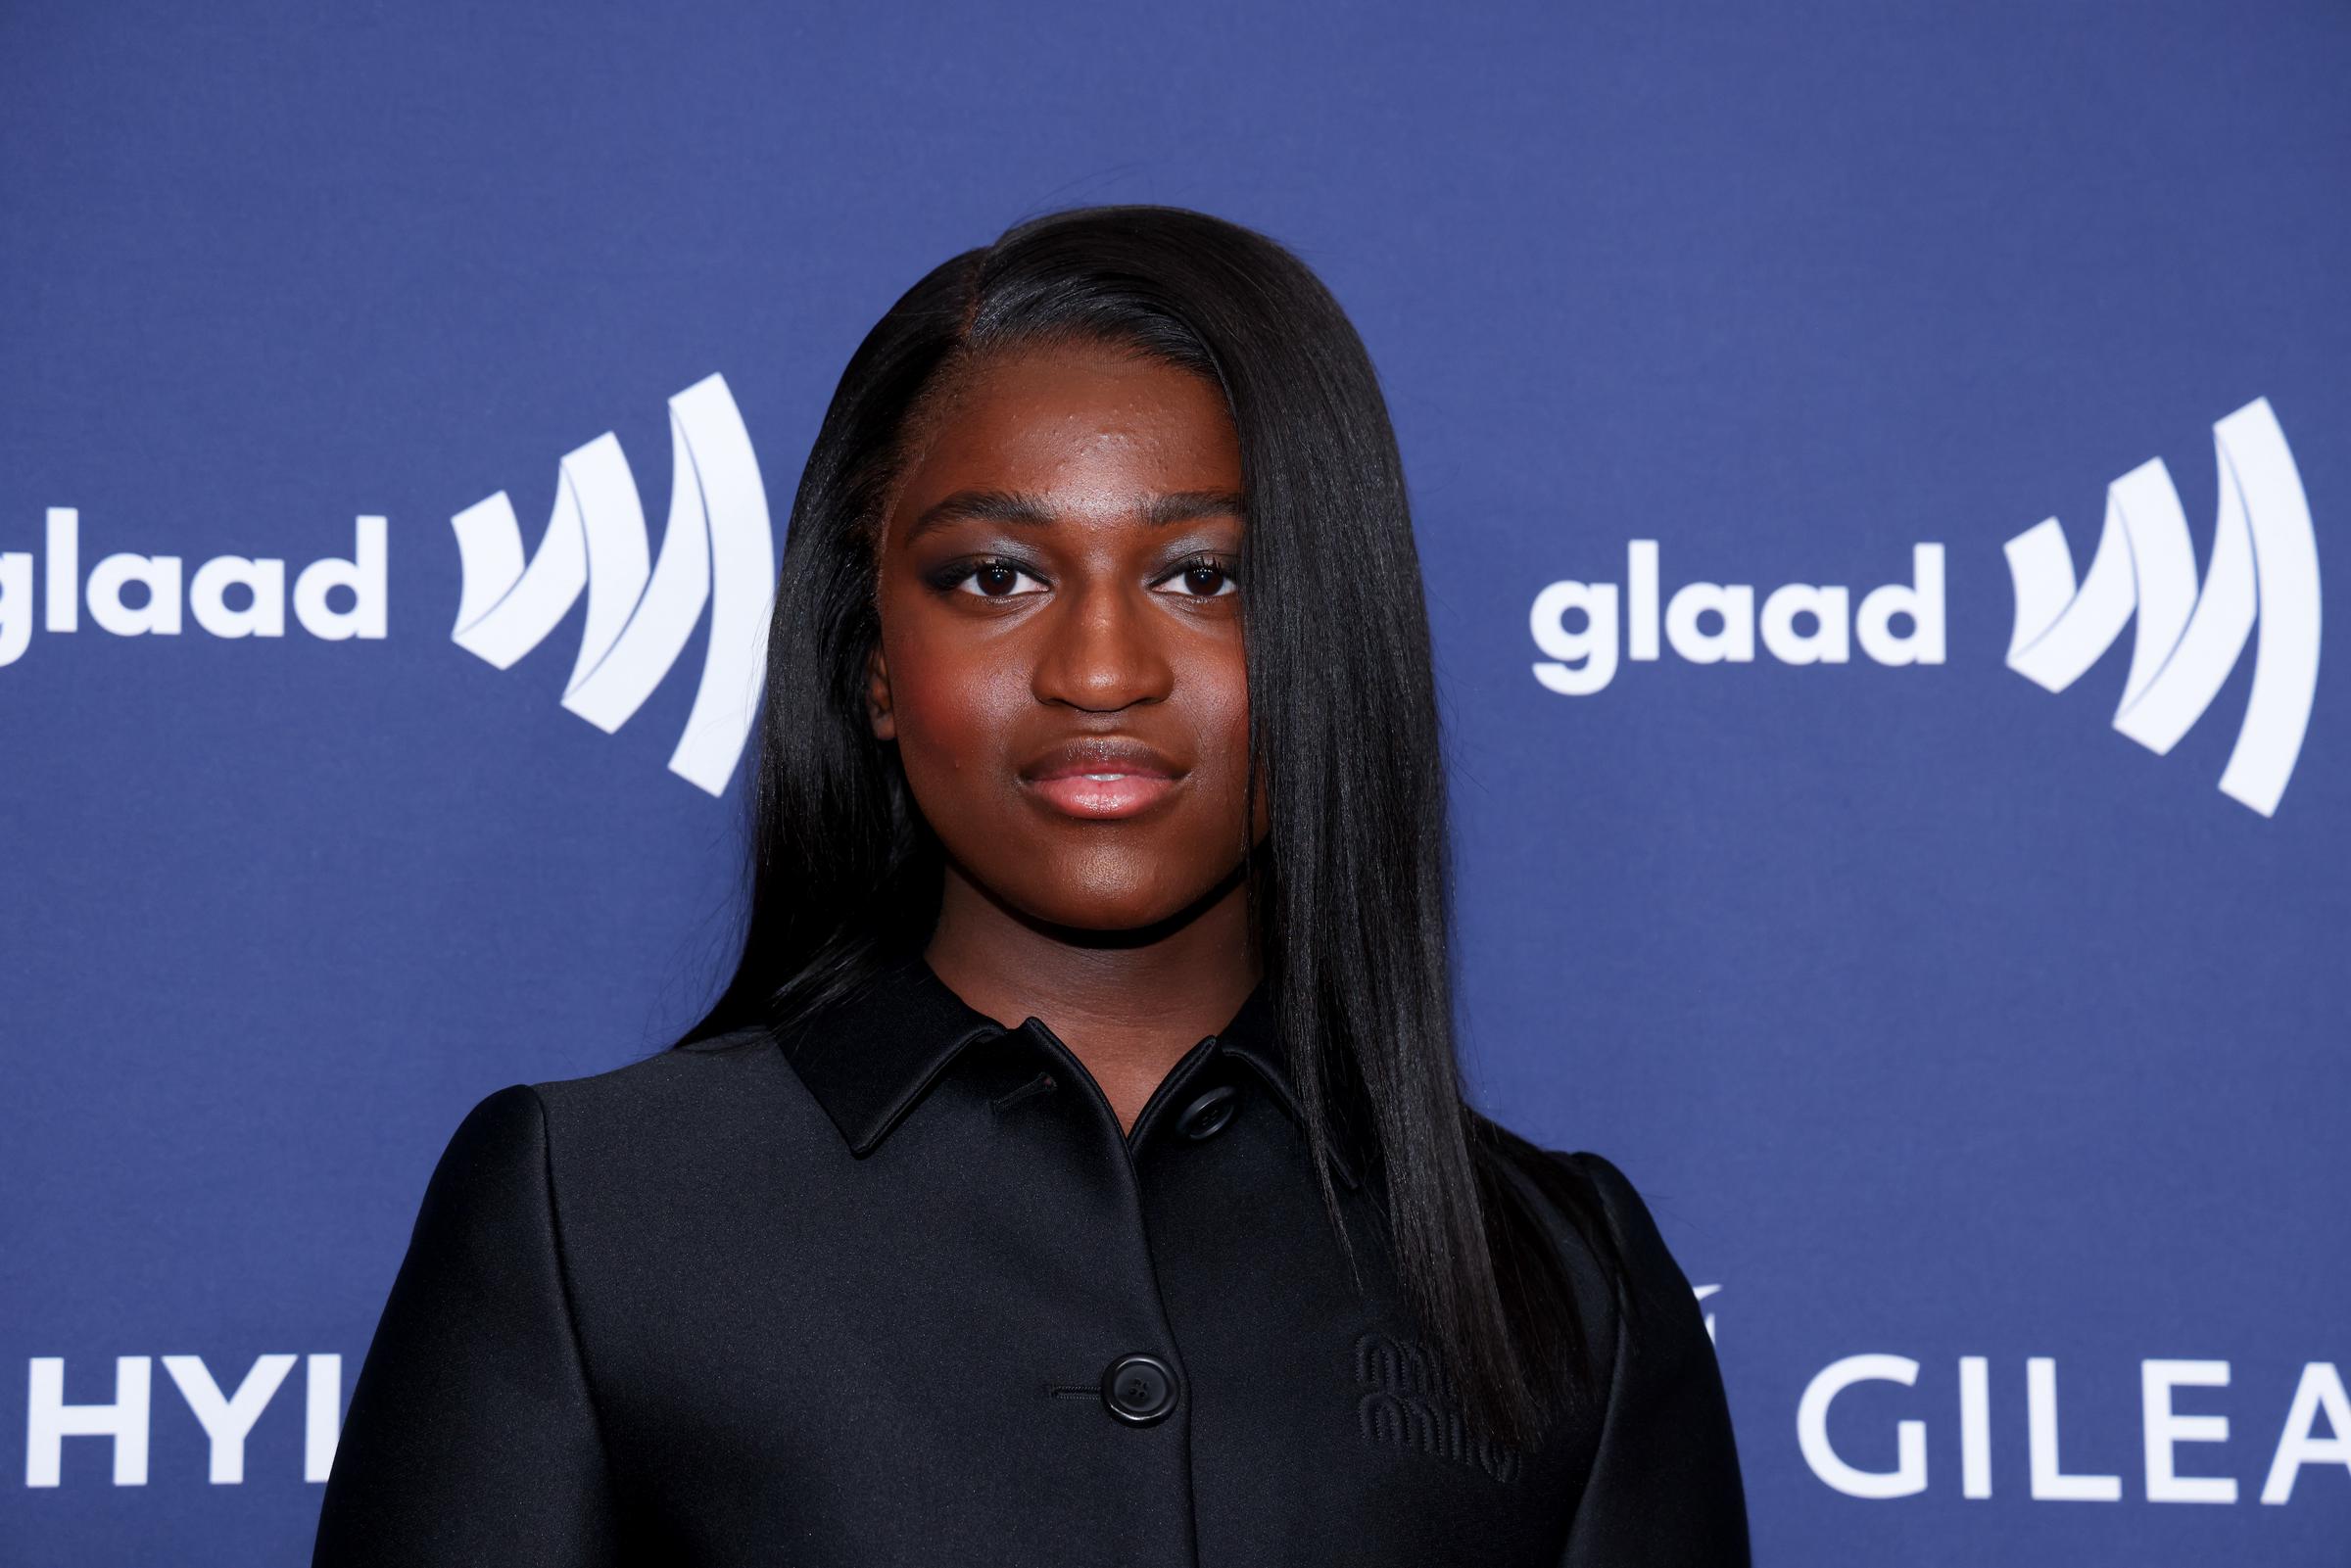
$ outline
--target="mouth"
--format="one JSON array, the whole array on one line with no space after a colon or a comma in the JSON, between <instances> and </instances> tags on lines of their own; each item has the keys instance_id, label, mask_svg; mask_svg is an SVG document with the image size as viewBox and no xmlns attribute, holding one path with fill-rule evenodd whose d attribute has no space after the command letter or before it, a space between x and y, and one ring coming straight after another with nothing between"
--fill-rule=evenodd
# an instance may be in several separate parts
<instances>
[{"instance_id":1,"label":"mouth","mask_svg":"<svg viewBox=\"0 0 2351 1568\"><path fill-rule=\"evenodd\" d=\"M1132 817L1149 809L1175 789L1185 772L1146 743L1126 736L1099 736L1074 740L1048 750L1020 769L1023 787L1042 803L1068 817L1098 822Z\"/></svg>"}]
</instances>

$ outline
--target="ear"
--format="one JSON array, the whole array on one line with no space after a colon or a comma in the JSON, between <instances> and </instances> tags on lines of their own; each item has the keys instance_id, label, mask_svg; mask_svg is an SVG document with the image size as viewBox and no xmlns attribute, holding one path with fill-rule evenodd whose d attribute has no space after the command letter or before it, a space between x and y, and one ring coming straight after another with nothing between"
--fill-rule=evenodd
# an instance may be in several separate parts
<instances>
[{"instance_id":1,"label":"ear","mask_svg":"<svg viewBox=\"0 0 2351 1568\"><path fill-rule=\"evenodd\" d=\"M890 688L883 650L877 645L869 655L867 700L872 731L876 738L887 741L895 739L894 714L892 710Z\"/></svg>"}]
</instances>

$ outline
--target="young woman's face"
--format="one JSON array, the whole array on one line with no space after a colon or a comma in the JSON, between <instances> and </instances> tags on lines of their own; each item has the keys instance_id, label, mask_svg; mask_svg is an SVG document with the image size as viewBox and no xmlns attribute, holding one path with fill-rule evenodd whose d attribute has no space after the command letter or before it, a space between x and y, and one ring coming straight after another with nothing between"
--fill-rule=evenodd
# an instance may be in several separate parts
<instances>
[{"instance_id":1,"label":"young woman's face","mask_svg":"<svg viewBox=\"0 0 2351 1568\"><path fill-rule=\"evenodd\" d=\"M1083 930L1131 930L1173 918L1213 892L1243 861L1248 712L1236 568L1242 534L1240 451L1220 390L1197 376L1112 348L1057 347L985 361L966 377L899 485L879 540L880 646L872 665L873 731L896 742L914 799L967 879L1031 919ZM1262 804L1248 841L1265 833Z\"/></svg>"}]
</instances>

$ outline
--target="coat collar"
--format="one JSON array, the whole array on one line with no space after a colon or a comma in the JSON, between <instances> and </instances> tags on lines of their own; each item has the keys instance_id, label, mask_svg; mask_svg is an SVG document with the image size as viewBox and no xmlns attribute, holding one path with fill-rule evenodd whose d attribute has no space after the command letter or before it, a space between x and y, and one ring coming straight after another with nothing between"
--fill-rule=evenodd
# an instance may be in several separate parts
<instances>
[{"instance_id":1,"label":"coat collar","mask_svg":"<svg viewBox=\"0 0 2351 1568\"><path fill-rule=\"evenodd\" d=\"M859 1159L876 1149L957 1058L972 1045L1012 1032L962 1000L917 953L888 962L870 983L781 1037L783 1049L802 1081ZM1255 987L1229 1024L1211 1037L1219 1053L1238 1059L1256 1072L1304 1136L1304 1117L1284 1057L1268 986ZM1351 1188L1361 1185L1357 1160L1334 1143L1331 1162L1335 1173Z\"/></svg>"}]
</instances>

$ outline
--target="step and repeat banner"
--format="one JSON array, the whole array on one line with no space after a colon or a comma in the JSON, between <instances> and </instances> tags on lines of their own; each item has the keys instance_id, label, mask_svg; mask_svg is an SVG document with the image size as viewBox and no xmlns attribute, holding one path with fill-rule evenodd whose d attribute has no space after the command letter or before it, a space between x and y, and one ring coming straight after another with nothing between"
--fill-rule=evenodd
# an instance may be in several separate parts
<instances>
[{"instance_id":1,"label":"step and repeat banner","mask_svg":"<svg viewBox=\"0 0 2351 1568\"><path fill-rule=\"evenodd\" d=\"M2327 664L2325 578L2351 567L2351 13L2339 4L1176 6L61 5L18 0L0 21L0 1562L33 1565L303 1563L343 1407L434 1162L464 1110L499 1086L607 1069L663 1047L711 995L735 928L755 646L801 460L851 347L906 283L1026 214L1104 200L1180 203L1254 224L1297 248L1354 313L1384 374L1414 485L1456 782L1464 1053L1480 1106L1551 1147L1600 1150L1632 1175L1704 1302L1738 1424L1759 1562L1781 1565L2351 1564L2351 684Z\"/></svg>"}]
</instances>

